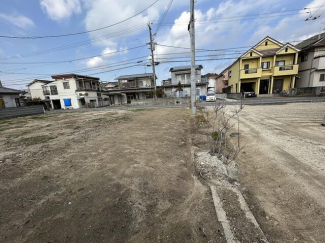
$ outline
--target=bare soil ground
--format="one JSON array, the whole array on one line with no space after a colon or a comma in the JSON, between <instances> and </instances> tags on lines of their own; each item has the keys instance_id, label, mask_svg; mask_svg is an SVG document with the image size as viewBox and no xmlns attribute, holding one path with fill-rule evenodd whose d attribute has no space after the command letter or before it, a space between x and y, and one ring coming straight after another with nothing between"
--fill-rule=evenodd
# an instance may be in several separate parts
<instances>
[{"instance_id":1,"label":"bare soil ground","mask_svg":"<svg viewBox=\"0 0 325 243\"><path fill-rule=\"evenodd\" d=\"M270 242L324 242L325 236L325 127L320 125L325 113L325 103L305 103L301 104L272 105L264 106L246 106L242 113L242 135L246 146L242 153L237 159L240 169L240 180L247 201L257 220Z\"/></svg>"},{"instance_id":2,"label":"bare soil ground","mask_svg":"<svg viewBox=\"0 0 325 243\"><path fill-rule=\"evenodd\" d=\"M102 111L63 113L0 121L0 242L151 242L224 242L223 230L217 219L209 188L204 185L196 178L194 168L190 156L190 116L187 109L156 109L151 110L117 111ZM325 187L323 181L316 185L316 180L323 178L311 168L308 176L297 170L305 180L318 190ZM244 165L249 169L255 164L251 160Z\"/></svg>"}]
</instances>

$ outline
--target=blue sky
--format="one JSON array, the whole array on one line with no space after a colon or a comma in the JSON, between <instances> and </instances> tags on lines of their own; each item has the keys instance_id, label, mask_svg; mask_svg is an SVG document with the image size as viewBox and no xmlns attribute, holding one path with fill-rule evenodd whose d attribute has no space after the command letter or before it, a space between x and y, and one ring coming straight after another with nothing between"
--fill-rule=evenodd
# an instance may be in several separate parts
<instances>
[{"instance_id":1,"label":"blue sky","mask_svg":"<svg viewBox=\"0 0 325 243\"><path fill-rule=\"evenodd\" d=\"M130 20L110 28L85 34L61 38L25 39L12 39L0 38L0 79L5 86L20 89L35 78L46 79L51 79L50 74L69 73L73 72L100 77L102 81L113 81L118 75L151 72L151 68L148 64L149 50L147 46L143 47L149 40L147 23L152 21L152 28L155 33L158 23L170 0L159 0L156 4L140 15ZM197 49L225 49L217 52L197 52L197 59L222 59L197 62L204 66L203 73L221 71L250 46L255 44L268 35L280 41L296 43L310 36L318 33L325 28L325 0L320 0L196 0L196 35ZM154 0L27 0L1 0L0 25L1 35L12 36L33 36L56 35L87 31L113 24L134 15L149 6ZM190 64L188 50L172 48L165 46L189 47L189 35L187 29L189 4L191 0L174 0L159 31L155 37L155 41L159 44L156 48L155 54L161 64L157 66L158 83L162 80L170 77L169 67ZM320 16L316 21L304 21L310 14L305 12L310 11L313 16ZM303 10L306 6L311 10Z\"/></svg>"}]
</instances>

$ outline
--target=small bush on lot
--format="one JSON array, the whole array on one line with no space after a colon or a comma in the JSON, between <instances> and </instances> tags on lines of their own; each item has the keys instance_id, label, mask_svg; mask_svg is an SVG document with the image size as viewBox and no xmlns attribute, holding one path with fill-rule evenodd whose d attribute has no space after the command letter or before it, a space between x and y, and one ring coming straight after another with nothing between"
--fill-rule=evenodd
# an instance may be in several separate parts
<instances>
[{"instance_id":1,"label":"small bush on lot","mask_svg":"<svg viewBox=\"0 0 325 243\"><path fill-rule=\"evenodd\" d=\"M240 117L239 115L243 108L244 108L242 104L231 111L227 107L226 103L217 103L212 114L207 111L207 109L198 112L195 118L195 124L197 130L201 130L200 132L207 136L207 140L209 145L211 155L216 155L222 159L224 163L228 163L236 158L243 147L241 143L240 134Z\"/></svg>"}]
</instances>

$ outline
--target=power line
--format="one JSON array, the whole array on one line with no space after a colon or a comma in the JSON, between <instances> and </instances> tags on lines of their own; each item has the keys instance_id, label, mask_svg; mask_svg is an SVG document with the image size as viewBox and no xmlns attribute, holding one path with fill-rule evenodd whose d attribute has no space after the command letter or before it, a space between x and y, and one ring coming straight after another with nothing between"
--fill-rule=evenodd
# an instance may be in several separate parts
<instances>
[{"instance_id":1,"label":"power line","mask_svg":"<svg viewBox=\"0 0 325 243\"><path fill-rule=\"evenodd\" d=\"M194 22L197 24L212 23L217 23L228 22L241 20L245 21L244 20L256 19L256 17L249 17L245 18L236 18L225 20L220 20L220 19L213 21L209 19L210 20L203 21L205 20L199 21ZM292 15L303 14L305 13L296 13L292 14L286 14L270 16L262 16L258 17L259 19L266 18L271 18L285 16ZM189 23L183 22L177 22L179 23L163 24L166 25L186 25Z\"/></svg>"},{"instance_id":2,"label":"power line","mask_svg":"<svg viewBox=\"0 0 325 243\"><path fill-rule=\"evenodd\" d=\"M115 69L107 71L95 73L89 74L90 75L94 75L98 74L111 72L115 71L129 68L138 66L142 66L144 64L139 65L141 64L137 64L137 65L126 66L126 67ZM15 86L20 85L24 85L25 83L25 85L29 82L27 81L24 83L15 84L11 84L9 85Z\"/></svg>"},{"instance_id":3,"label":"power line","mask_svg":"<svg viewBox=\"0 0 325 243\"><path fill-rule=\"evenodd\" d=\"M29 36L25 37L19 36L10 36L0 35L0 38L19 39L36 39L51 38L55 38L71 36L79 35L89 33L94 32L112 27L125 22L141 14L147 10L159 1L160 0L156 0L156 1L138 13L128 18L113 24L103 27L87 31L73 33L57 35L38 36Z\"/></svg>"},{"instance_id":4,"label":"power line","mask_svg":"<svg viewBox=\"0 0 325 243\"><path fill-rule=\"evenodd\" d=\"M235 47L231 48L219 49L196 49L196 51L222 51L232 49L237 49L248 48L252 46L245 46L243 47ZM183 47L175 46L160 44L157 43L156 45L166 47L172 48L183 49L192 49L189 47Z\"/></svg>"},{"instance_id":5,"label":"power line","mask_svg":"<svg viewBox=\"0 0 325 243\"><path fill-rule=\"evenodd\" d=\"M157 27L154 35L156 35L159 31L164 20L173 2L173 0L170 0L169 3L166 8L165 11L157 25Z\"/></svg>"},{"instance_id":6,"label":"power line","mask_svg":"<svg viewBox=\"0 0 325 243\"><path fill-rule=\"evenodd\" d=\"M10 64L14 65L19 64L36 64L47 63L51 64L60 63L69 63L82 60L89 59L97 57L105 56L114 54L131 50L140 48L145 46L147 45L141 45L143 46L132 47L134 48L123 49L119 51L112 52L98 55L94 56L85 57L76 59L66 60L59 61L45 62L37 62L19 63L6 63L0 62L0 64Z\"/></svg>"},{"instance_id":7,"label":"power line","mask_svg":"<svg viewBox=\"0 0 325 243\"><path fill-rule=\"evenodd\" d=\"M141 57L132 59L114 63L99 66L91 68L75 70L66 71L65 73L79 73L93 71L99 69L111 68L112 67L130 64L132 64L131 61L133 61L138 60L136 63L144 62L148 59L140 60L137 59L139 59L147 57L148 56L143 56ZM5 82L11 81L13 82L29 80L29 81L32 79L38 79L53 75L54 74L39 74L43 76L41 76L25 78L12 80L6 80ZM18 73L5 73L7 74L16 74ZM0 72L0 73L4 73L6 72ZM32 75L34 74L29 74Z\"/></svg>"},{"instance_id":8,"label":"power line","mask_svg":"<svg viewBox=\"0 0 325 243\"><path fill-rule=\"evenodd\" d=\"M291 12L305 10L300 8L301 9L296 9L281 11L274 12L258 13L254 13L242 15L230 16L224 17L212 18L215 19L221 20L224 19L236 19L234 18L242 19L238 17L246 17L257 16L264 15L262 16L269 15L282 13ZM164 22L167 23L175 23L173 22ZM317 8L318 8L318 7L314 7L310 9ZM320 8L323 7L322 5Z\"/></svg>"},{"instance_id":9,"label":"power line","mask_svg":"<svg viewBox=\"0 0 325 243\"><path fill-rule=\"evenodd\" d=\"M55 51L60 51L89 44L98 42L103 41L107 39L119 37L129 33L141 30L145 28L147 26L142 24L142 25L135 26L125 30L113 33L112 34L99 37L90 39L85 41L78 42L52 48L34 52L22 54L18 56L14 56L6 57L6 59L17 59L39 55L46 54Z\"/></svg>"}]
</instances>

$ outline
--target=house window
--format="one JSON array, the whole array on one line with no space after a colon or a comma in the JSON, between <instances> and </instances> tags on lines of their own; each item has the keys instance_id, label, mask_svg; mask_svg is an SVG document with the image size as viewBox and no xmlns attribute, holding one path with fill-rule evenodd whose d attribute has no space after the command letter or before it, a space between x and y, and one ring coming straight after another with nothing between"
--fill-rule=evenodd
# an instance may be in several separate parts
<instances>
[{"instance_id":1,"label":"house window","mask_svg":"<svg viewBox=\"0 0 325 243\"><path fill-rule=\"evenodd\" d=\"M79 88L83 88L83 82L82 81L78 81L78 84Z\"/></svg>"},{"instance_id":2,"label":"house window","mask_svg":"<svg viewBox=\"0 0 325 243\"><path fill-rule=\"evenodd\" d=\"M245 70L249 69L249 64L245 64L244 67Z\"/></svg>"},{"instance_id":3,"label":"house window","mask_svg":"<svg viewBox=\"0 0 325 243\"><path fill-rule=\"evenodd\" d=\"M42 88L43 90L43 94L46 95L50 95L50 91L47 89L48 88L43 86Z\"/></svg>"},{"instance_id":4,"label":"house window","mask_svg":"<svg viewBox=\"0 0 325 243\"><path fill-rule=\"evenodd\" d=\"M308 60L308 53L304 54L301 56L301 62L304 62Z\"/></svg>"},{"instance_id":5,"label":"house window","mask_svg":"<svg viewBox=\"0 0 325 243\"><path fill-rule=\"evenodd\" d=\"M283 60L278 60L280 61L276 61L276 66L284 66L285 65L285 61Z\"/></svg>"},{"instance_id":6,"label":"house window","mask_svg":"<svg viewBox=\"0 0 325 243\"><path fill-rule=\"evenodd\" d=\"M265 46L269 45L268 44L267 40L265 43Z\"/></svg>"},{"instance_id":7,"label":"house window","mask_svg":"<svg viewBox=\"0 0 325 243\"><path fill-rule=\"evenodd\" d=\"M16 107L17 107L21 106L20 101L20 99L19 98L15 98Z\"/></svg>"},{"instance_id":8,"label":"house window","mask_svg":"<svg viewBox=\"0 0 325 243\"><path fill-rule=\"evenodd\" d=\"M270 69L270 62L262 62L262 69Z\"/></svg>"},{"instance_id":9,"label":"house window","mask_svg":"<svg viewBox=\"0 0 325 243\"><path fill-rule=\"evenodd\" d=\"M63 85L64 89L70 89L70 87L69 82L63 82Z\"/></svg>"},{"instance_id":10,"label":"house window","mask_svg":"<svg viewBox=\"0 0 325 243\"><path fill-rule=\"evenodd\" d=\"M143 80L139 80L138 83L138 87L145 87L144 81Z\"/></svg>"},{"instance_id":11,"label":"house window","mask_svg":"<svg viewBox=\"0 0 325 243\"><path fill-rule=\"evenodd\" d=\"M320 74L320 80L318 81L325 81L325 74Z\"/></svg>"},{"instance_id":12,"label":"house window","mask_svg":"<svg viewBox=\"0 0 325 243\"><path fill-rule=\"evenodd\" d=\"M57 86L50 86L51 95L58 95Z\"/></svg>"},{"instance_id":13,"label":"house window","mask_svg":"<svg viewBox=\"0 0 325 243\"><path fill-rule=\"evenodd\" d=\"M288 52L288 48L285 48L285 52Z\"/></svg>"},{"instance_id":14,"label":"house window","mask_svg":"<svg viewBox=\"0 0 325 243\"><path fill-rule=\"evenodd\" d=\"M252 57L253 53L251 51L250 53L250 57Z\"/></svg>"},{"instance_id":15,"label":"house window","mask_svg":"<svg viewBox=\"0 0 325 243\"><path fill-rule=\"evenodd\" d=\"M228 77L231 78L232 72L230 71L232 70L228 71Z\"/></svg>"}]
</instances>

